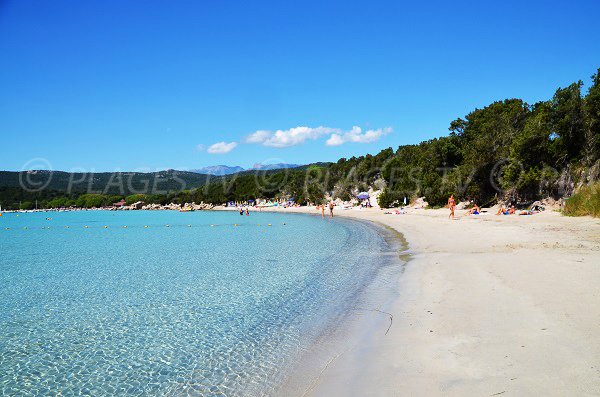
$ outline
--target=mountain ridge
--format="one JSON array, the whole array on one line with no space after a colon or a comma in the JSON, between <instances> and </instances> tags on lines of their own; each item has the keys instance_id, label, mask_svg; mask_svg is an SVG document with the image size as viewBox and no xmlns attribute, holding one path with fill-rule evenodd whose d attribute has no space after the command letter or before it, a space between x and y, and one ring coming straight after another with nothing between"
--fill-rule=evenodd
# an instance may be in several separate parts
<instances>
[{"instance_id":1,"label":"mountain ridge","mask_svg":"<svg viewBox=\"0 0 600 397\"><path fill-rule=\"evenodd\" d=\"M255 163L251 168L245 169L239 166L217 165L204 167L199 169L193 169L189 171L195 173L219 176L229 175L241 172L248 171L261 171L283 169L293 168L297 168L301 166L297 164L279 163L269 164Z\"/></svg>"}]
</instances>

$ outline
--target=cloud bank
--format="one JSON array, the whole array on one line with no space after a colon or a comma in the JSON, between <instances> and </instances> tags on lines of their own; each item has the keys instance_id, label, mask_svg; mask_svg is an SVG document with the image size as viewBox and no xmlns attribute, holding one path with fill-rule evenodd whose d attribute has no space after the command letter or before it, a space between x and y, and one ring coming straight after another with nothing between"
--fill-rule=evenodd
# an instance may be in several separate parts
<instances>
[{"instance_id":1,"label":"cloud bank","mask_svg":"<svg viewBox=\"0 0 600 397\"><path fill-rule=\"evenodd\" d=\"M327 137L325 144L328 146L338 146L348 143L360 143L362 144L376 142L382 137L392 132L392 128L388 127L368 130L363 132L362 128L355 126L350 130L344 131L338 128L325 127L325 126L313 127L300 126L289 129L272 131L266 130L257 130L246 137L242 142L248 144L257 144L268 147L279 148L285 148L300 145L310 140L316 140ZM222 141L214 144L208 147L207 152L211 154L225 154L230 152L238 146L239 142L226 142ZM196 147L200 151L204 150L204 145L201 144Z\"/></svg>"}]
</instances>

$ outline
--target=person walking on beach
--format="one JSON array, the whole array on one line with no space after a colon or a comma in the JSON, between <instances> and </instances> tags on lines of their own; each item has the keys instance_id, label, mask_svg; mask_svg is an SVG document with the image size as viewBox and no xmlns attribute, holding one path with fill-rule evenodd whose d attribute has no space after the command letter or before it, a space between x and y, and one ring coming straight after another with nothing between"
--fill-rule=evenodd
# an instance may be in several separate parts
<instances>
[{"instance_id":1,"label":"person walking on beach","mask_svg":"<svg viewBox=\"0 0 600 397\"><path fill-rule=\"evenodd\" d=\"M456 205L455 201L454 196L452 193L448 200L448 206L450 210L450 212L449 219L455 220L454 219L454 214Z\"/></svg>"},{"instance_id":2,"label":"person walking on beach","mask_svg":"<svg viewBox=\"0 0 600 397\"><path fill-rule=\"evenodd\" d=\"M335 205L333 201L330 201L329 205L330 217L333 218L334 216L333 209L334 211L334 205Z\"/></svg>"}]
</instances>

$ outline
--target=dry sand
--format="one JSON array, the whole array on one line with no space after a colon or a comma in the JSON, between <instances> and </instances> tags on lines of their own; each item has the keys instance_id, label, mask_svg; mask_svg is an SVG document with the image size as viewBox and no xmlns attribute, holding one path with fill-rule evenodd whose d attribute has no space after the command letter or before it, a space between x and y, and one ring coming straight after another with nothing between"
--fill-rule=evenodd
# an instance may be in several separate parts
<instances>
[{"instance_id":1,"label":"dry sand","mask_svg":"<svg viewBox=\"0 0 600 397\"><path fill-rule=\"evenodd\" d=\"M334 360L305 394L312 396L546 396L600 396L600 221L592 218L568 218L552 211L529 216L464 215L464 211L457 211L457 220L447 220L448 210L411 210L405 215L387 215L378 209L364 210L336 210L336 215L371 220L394 228L406 237L412 256L399 283L400 294L390 305L381 308L393 315L393 325L387 334L370 331L361 336L360 341ZM279 210L287 212L318 212L313 208Z\"/></svg>"}]
</instances>

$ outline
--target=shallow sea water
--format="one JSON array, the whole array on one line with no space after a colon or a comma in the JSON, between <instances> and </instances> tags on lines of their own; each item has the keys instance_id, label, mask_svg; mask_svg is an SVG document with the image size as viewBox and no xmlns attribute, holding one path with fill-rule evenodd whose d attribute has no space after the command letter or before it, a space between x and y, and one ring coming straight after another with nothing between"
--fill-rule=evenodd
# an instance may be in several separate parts
<instances>
[{"instance_id":1,"label":"shallow sea water","mask_svg":"<svg viewBox=\"0 0 600 397\"><path fill-rule=\"evenodd\" d=\"M390 247L376 229L355 221L294 214L253 213L243 217L235 212L208 212L136 211L130 212L84 211L13 214L5 213L0 222L0 395L47 396L53 395L226 396L270 395L297 361L336 319L345 317L356 304L360 292L374 281L381 266L381 253Z\"/></svg>"}]
</instances>

